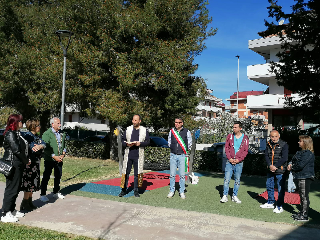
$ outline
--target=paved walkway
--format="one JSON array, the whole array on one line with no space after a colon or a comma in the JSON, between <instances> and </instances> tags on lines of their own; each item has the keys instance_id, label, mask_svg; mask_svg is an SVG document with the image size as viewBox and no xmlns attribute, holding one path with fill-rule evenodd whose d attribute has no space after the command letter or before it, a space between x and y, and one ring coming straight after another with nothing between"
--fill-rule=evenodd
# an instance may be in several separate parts
<instances>
[{"instance_id":1,"label":"paved walkway","mask_svg":"<svg viewBox=\"0 0 320 240\"><path fill-rule=\"evenodd\" d=\"M286 224L270 223L239 218L224 216L213 214L171 209L119 202L67 195L65 199L55 201L51 198L49 203L44 204L38 200L34 202L39 208L32 212L27 213L25 217L20 219L19 224L32 226L101 239L107 239L111 240L116 239L132 239L147 240L154 239L158 240L163 239L184 239L196 240L209 239L230 240L235 239L239 240L260 239L281 239L285 240L294 239L299 239L318 240L320 235L320 229L298 227ZM0 202L3 198L5 184L0 181ZM21 202L23 194L21 192L17 201L17 210ZM39 199L39 191L34 195L34 199Z\"/></svg>"}]
</instances>

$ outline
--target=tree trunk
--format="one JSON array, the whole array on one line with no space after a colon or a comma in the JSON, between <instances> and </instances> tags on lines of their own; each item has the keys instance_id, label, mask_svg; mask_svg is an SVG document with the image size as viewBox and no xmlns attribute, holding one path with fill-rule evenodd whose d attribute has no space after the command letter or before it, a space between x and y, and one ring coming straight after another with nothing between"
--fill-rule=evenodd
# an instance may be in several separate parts
<instances>
[{"instance_id":1,"label":"tree trunk","mask_svg":"<svg viewBox=\"0 0 320 240\"><path fill-rule=\"evenodd\" d=\"M118 146L117 137L114 133L114 131L116 128L117 127L115 123L110 121L109 123L110 131L108 134L109 134L110 144L110 159L119 161L118 156Z\"/></svg>"}]
</instances>

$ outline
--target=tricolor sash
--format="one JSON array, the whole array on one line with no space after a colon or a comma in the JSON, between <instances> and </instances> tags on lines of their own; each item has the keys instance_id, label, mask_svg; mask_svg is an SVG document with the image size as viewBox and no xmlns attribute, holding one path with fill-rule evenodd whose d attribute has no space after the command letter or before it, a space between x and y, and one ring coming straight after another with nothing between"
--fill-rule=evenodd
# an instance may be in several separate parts
<instances>
[{"instance_id":1,"label":"tricolor sash","mask_svg":"<svg viewBox=\"0 0 320 240\"><path fill-rule=\"evenodd\" d=\"M173 135L177 141L178 143L181 147L183 151L186 155L185 162L185 166L187 170L188 173L189 171L189 159L187 147L185 144L185 143L179 133L173 129L171 129L171 131Z\"/></svg>"}]
</instances>

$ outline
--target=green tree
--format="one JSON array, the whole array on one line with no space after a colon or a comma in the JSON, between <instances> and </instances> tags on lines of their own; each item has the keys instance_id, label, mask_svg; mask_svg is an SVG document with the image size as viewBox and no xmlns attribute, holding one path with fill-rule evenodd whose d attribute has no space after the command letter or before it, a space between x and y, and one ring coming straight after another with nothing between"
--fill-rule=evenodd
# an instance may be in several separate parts
<instances>
[{"instance_id":1,"label":"green tree","mask_svg":"<svg viewBox=\"0 0 320 240\"><path fill-rule=\"evenodd\" d=\"M301 95L302 99L288 103L289 105L296 106L298 110L302 110L304 114L308 115L314 119L319 120L319 112L318 107L320 103L320 91L319 87L320 81L320 62L319 58L320 50L320 42L319 38L320 30L320 5L319 1L313 0L306 1L300 0L295 0L295 3L292 7L292 12L288 13L283 12L282 7L277 4L277 1L269 0L270 4L269 11L269 17L273 18L278 22L285 19L286 23L282 25L272 22L266 22L268 30L264 32L264 36L268 36L272 34L276 34L281 38L282 44L281 50L277 55L279 58L279 62L273 62L270 69L275 73L278 84L292 91Z\"/></svg>"},{"instance_id":2,"label":"green tree","mask_svg":"<svg viewBox=\"0 0 320 240\"><path fill-rule=\"evenodd\" d=\"M44 1L11 1L6 3L7 11L1 14L6 17L9 13L7 34L0 63L3 67L0 71L0 100L4 105L15 108L27 118L31 116L39 116L45 119L51 114L59 113L61 102L61 94L63 58L57 37L53 33L59 29L68 29L75 33L68 51L67 64L66 103L74 106L89 116L98 113L110 121L111 133L116 125L124 125L129 123L134 113L142 114L144 124L158 128L170 125L176 115L193 115L195 108L205 93L206 85L203 79L193 75L198 66L192 62L205 48L204 40L215 34L216 30L207 28L212 19L208 15L207 2L203 0L134 0L130 1L112 0L107 1L93 0L62 0L48 2Z\"/></svg>"}]
</instances>

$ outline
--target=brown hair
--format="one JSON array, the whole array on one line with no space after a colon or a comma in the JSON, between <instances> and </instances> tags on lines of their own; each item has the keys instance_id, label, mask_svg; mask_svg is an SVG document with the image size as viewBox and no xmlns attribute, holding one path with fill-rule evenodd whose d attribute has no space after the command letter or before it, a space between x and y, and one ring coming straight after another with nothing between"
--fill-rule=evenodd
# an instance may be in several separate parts
<instances>
[{"instance_id":1,"label":"brown hair","mask_svg":"<svg viewBox=\"0 0 320 240\"><path fill-rule=\"evenodd\" d=\"M309 150L313 153L314 153L313 142L312 138L310 136L304 135L300 135L299 138L303 143L302 149L305 150Z\"/></svg>"},{"instance_id":2,"label":"brown hair","mask_svg":"<svg viewBox=\"0 0 320 240\"><path fill-rule=\"evenodd\" d=\"M40 121L35 119L30 119L32 120L27 120L26 122L26 126L29 131L35 131L36 127L40 125Z\"/></svg>"}]
</instances>

